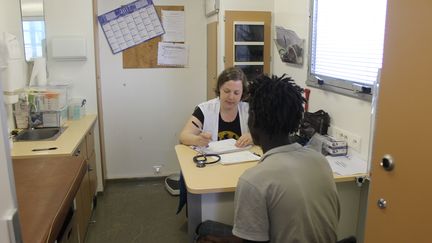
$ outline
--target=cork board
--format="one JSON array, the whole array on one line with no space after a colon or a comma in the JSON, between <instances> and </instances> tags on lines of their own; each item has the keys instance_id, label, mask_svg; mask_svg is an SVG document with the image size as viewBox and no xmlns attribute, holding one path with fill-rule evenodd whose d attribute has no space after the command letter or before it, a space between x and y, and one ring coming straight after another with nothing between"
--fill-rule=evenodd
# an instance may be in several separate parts
<instances>
[{"instance_id":1,"label":"cork board","mask_svg":"<svg viewBox=\"0 0 432 243\"><path fill-rule=\"evenodd\" d=\"M152 39L130 48L125 50L122 52L123 56L123 68L182 68L178 66L166 66L157 64L158 48L158 44L163 38L159 36ZM155 6L157 12L160 18L161 14L161 10L184 11L184 6Z\"/></svg>"}]
</instances>

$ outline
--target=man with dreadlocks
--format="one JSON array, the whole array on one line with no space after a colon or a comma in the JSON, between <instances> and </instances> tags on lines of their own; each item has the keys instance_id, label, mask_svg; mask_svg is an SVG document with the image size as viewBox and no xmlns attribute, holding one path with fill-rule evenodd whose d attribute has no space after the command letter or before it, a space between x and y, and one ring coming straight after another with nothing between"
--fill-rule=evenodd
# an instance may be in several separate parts
<instances>
[{"instance_id":1,"label":"man with dreadlocks","mask_svg":"<svg viewBox=\"0 0 432 243\"><path fill-rule=\"evenodd\" d=\"M327 243L336 242L337 237L336 233L340 210L339 200L332 172L325 158L320 153L304 147L297 143L291 143L289 137L298 130L303 113L303 104L302 89L294 83L292 79L287 77L274 77L260 76L250 84L249 111L248 124L254 144L261 146L264 153L258 165L245 171L239 179L235 194L235 213L234 217L233 236L218 237L207 235L199 242L268 242L277 243L304 242Z\"/></svg>"}]
</instances>

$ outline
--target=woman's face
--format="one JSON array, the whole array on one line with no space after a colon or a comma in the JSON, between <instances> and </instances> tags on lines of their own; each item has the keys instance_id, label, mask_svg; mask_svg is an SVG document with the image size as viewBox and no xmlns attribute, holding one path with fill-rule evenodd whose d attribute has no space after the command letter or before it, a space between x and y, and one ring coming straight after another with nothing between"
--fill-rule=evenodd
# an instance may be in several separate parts
<instances>
[{"instance_id":1,"label":"woman's face","mask_svg":"<svg viewBox=\"0 0 432 243\"><path fill-rule=\"evenodd\" d=\"M240 80L230 80L226 82L220 87L220 96L221 106L222 106L226 109L228 109L236 107L240 101L242 96L243 90L242 81Z\"/></svg>"}]
</instances>

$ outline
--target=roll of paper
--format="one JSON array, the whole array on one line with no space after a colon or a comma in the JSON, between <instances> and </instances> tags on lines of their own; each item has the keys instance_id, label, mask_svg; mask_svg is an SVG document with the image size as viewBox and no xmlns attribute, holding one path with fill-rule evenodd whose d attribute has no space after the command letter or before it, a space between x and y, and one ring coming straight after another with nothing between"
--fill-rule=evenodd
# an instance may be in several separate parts
<instances>
[{"instance_id":1,"label":"roll of paper","mask_svg":"<svg viewBox=\"0 0 432 243\"><path fill-rule=\"evenodd\" d=\"M17 95L8 95L4 94L3 97L5 104L14 104L18 102L19 96Z\"/></svg>"},{"instance_id":2,"label":"roll of paper","mask_svg":"<svg viewBox=\"0 0 432 243\"><path fill-rule=\"evenodd\" d=\"M37 57L39 58L34 58L34 63L32 73L30 79L29 85L32 86L45 86L47 83L46 63L46 59L43 57Z\"/></svg>"}]
</instances>

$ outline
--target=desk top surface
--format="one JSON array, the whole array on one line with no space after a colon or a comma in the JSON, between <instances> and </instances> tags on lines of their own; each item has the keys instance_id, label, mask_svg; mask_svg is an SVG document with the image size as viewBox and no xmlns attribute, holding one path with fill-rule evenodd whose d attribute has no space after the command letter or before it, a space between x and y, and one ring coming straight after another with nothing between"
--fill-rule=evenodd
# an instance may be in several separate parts
<instances>
[{"instance_id":1,"label":"desk top surface","mask_svg":"<svg viewBox=\"0 0 432 243\"><path fill-rule=\"evenodd\" d=\"M258 163L257 161L253 162L249 162L227 165L223 165L219 163L211 164L207 165L203 168L197 168L192 158L198 153L189 147L190 146L180 145L180 144L175 146L177 156L185 181L188 192L196 194L227 192L234 192L236 188L238 180L241 175L245 170L254 166ZM363 176L367 174L344 176L334 175L335 182L354 181L359 176ZM251 151L262 154L262 150L258 147L254 146Z\"/></svg>"}]
</instances>

